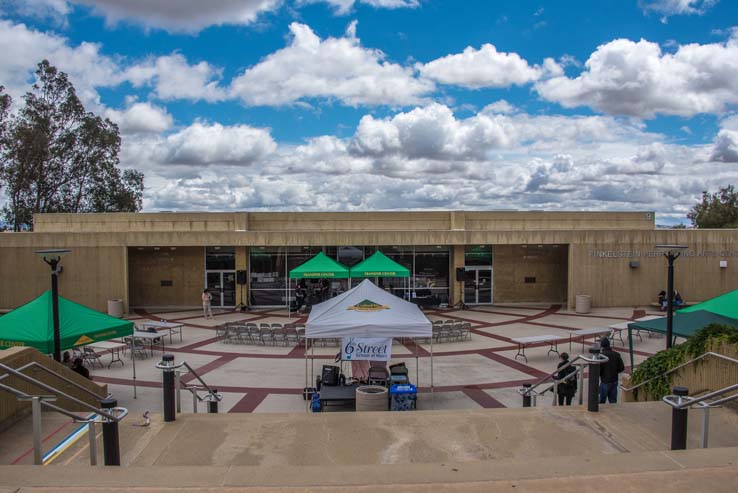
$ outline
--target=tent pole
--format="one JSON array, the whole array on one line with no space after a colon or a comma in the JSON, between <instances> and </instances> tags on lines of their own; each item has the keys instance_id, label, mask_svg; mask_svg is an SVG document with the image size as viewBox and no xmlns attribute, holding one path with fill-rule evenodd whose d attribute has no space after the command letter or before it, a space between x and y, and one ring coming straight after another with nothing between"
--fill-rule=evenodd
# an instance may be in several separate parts
<instances>
[{"instance_id":1,"label":"tent pole","mask_svg":"<svg viewBox=\"0 0 738 493\"><path fill-rule=\"evenodd\" d=\"M419 377L419 372L418 347L418 343L417 338L413 338L413 339L415 346L415 350L416 370L416 385L420 386Z\"/></svg>"}]
</instances>

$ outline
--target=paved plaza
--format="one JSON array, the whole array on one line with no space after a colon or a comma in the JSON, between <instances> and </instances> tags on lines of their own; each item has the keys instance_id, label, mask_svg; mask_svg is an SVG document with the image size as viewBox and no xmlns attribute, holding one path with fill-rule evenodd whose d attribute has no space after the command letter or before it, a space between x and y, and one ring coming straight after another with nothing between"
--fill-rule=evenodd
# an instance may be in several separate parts
<instances>
[{"instance_id":1,"label":"paved plaza","mask_svg":"<svg viewBox=\"0 0 738 493\"><path fill-rule=\"evenodd\" d=\"M643 314L644 308L598 308L585 315L567 311L558 305L532 305L479 306L464 310L427 310L430 320L458 320L472 323L471 339L459 342L435 343L433 363L434 391L430 393L431 347L429 343L397 342L393 346L391 363L406 362L412 382L419 385L418 410L520 407L521 399L516 390L525 382L534 382L557 367L556 354L548 354L549 343L526 347L527 361L516 357L517 347L512 338L542 335L560 335L568 338L559 344L558 351L568 351L573 357L583 351L583 344L576 340L569 345L569 332L621 323ZM219 412L306 412L301 393L306 383L305 347L243 344L227 344L217 337L216 326L228 322L282 323L305 322L306 316L288 318L286 310L266 309L245 312L216 311L214 319L204 319L200 310L151 312L139 310L130 318L139 326L151 320L166 320L184 324L182 343L175 334L172 344L164 334L165 351L174 355L177 362L186 361L213 387L223 394ZM107 369L111 356L105 353L101 358L105 368L92 368L93 380L106 383L121 405L136 413L146 411L161 412L161 371L154 368L162 353L158 349L151 358L136 360L137 380L137 399L133 397L133 376L130 355L123 356L125 365L116 364ZM644 336L642 340L635 337L636 363L664 347L664 338ZM315 356L313 370L317 376L323 364L331 364L339 348L317 346L307 351ZM192 412L192 401L186 391L182 397L182 412ZM627 349L618 343L614 347L622 352L627 365ZM550 398L544 398L538 405L549 405ZM184 375L183 380L192 381L192 375ZM201 403L199 411L204 413L205 405ZM627 331L622 336L627 342Z\"/></svg>"}]
</instances>

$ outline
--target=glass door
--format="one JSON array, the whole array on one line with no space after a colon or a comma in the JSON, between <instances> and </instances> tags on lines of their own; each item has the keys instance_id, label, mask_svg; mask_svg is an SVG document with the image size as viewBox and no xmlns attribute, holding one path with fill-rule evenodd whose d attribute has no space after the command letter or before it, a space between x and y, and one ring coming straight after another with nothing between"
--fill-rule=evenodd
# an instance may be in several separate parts
<instances>
[{"instance_id":1,"label":"glass door","mask_svg":"<svg viewBox=\"0 0 738 493\"><path fill-rule=\"evenodd\" d=\"M206 286L209 290L212 296L212 301L211 305L214 307L232 307L236 305L235 297L236 287L236 275L235 271L217 271L219 272L208 271L206 274Z\"/></svg>"},{"instance_id":2,"label":"glass door","mask_svg":"<svg viewBox=\"0 0 738 493\"><path fill-rule=\"evenodd\" d=\"M464 300L466 304L491 304L493 300L492 291L492 268L484 266L465 266L464 289Z\"/></svg>"}]
</instances>

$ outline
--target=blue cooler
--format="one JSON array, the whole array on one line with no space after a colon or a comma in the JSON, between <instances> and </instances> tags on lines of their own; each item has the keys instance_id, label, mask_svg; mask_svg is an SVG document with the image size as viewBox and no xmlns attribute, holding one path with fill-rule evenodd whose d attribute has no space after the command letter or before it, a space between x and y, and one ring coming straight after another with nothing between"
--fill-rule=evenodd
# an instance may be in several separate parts
<instances>
[{"instance_id":1,"label":"blue cooler","mask_svg":"<svg viewBox=\"0 0 738 493\"><path fill-rule=\"evenodd\" d=\"M407 411L415 409L416 396L417 392L415 385L409 384L395 384L390 387L391 407L391 411Z\"/></svg>"}]
</instances>

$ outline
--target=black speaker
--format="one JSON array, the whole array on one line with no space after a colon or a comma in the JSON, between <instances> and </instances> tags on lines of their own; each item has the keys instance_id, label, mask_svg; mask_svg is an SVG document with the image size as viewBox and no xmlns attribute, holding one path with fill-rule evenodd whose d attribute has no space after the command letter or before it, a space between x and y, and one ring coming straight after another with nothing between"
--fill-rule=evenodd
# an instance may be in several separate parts
<instances>
[{"instance_id":1,"label":"black speaker","mask_svg":"<svg viewBox=\"0 0 738 493\"><path fill-rule=\"evenodd\" d=\"M237 273L237 284L242 285L248 284L247 283L247 271L243 270L238 270Z\"/></svg>"},{"instance_id":2,"label":"black speaker","mask_svg":"<svg viewBox=\"0 0 738 493\"><path fill-rule=\"evenodd\" d=\"M459 282L463 282L465 279L465 268L463 267L458 267L456 270L456 281Z\"/></svg>"}]
</instances>

